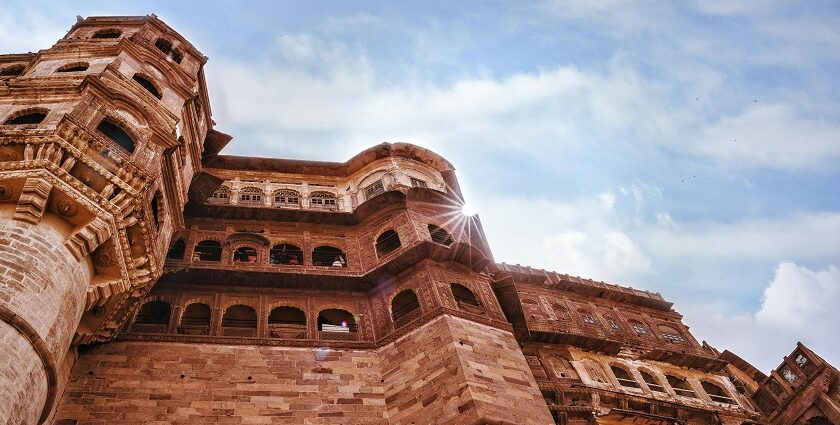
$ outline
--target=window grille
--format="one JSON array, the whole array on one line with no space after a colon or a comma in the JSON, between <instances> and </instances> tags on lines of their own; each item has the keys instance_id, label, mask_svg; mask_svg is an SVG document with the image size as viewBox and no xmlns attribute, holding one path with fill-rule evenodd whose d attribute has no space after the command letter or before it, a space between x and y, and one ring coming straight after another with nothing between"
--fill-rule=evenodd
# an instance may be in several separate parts
<instances>
[{"instance_id":1,"label":"window grille","mask_svg":"<svg viewBox=\"0 0 840 425\"><path fill-rule=\"evenodd\" d=\"M239 203L243 205L262 205L263 192L260 188L249 187L241 190L240 192Z\"/></svg>"},{"instance_id":2,"label":"window grille","mask_svg":"<svg viewBox=\"0 0 840 425\"><path fill-rule=\"evenodd\" d=\"M384 186L382 180L378 180L364 188L365 198L369 199L378 194L384 192Z\"/></svg>"},{"instance_id":3,"label":"window grille","mask_svg":"<svg viewBox=\"0 0 840 425\"><path fill-rule=\"evenodd\" d=\"M337 204L335 196L332 194L324 192L316 192L311 195L310 202L310 206L315 209L336 210L337 208Z\"/></svg>"},{"instance_id":4,"label":"window grille","mask_svg":"<svg viewBox=\"0 0 840 425\"><path fill-rule=\"evenodd\" d=\"M287 190L279 190L274 193L273 202L274 206L279 207L290 208L288 207L296 208L300 207L300 196L297 191Z\"/></svg>"},{"instance_id":5,"label":"window grille","mask_svg":"<svg viewBox=\"0 0 840 425\"><path fill-rule=\"evenodd\" d=\"M412 177L411 179L410 177L411 182L411 186L414 187L427 188L428 186L426 182L422 180L418 179Z\"/></svg>"}]
</instances>

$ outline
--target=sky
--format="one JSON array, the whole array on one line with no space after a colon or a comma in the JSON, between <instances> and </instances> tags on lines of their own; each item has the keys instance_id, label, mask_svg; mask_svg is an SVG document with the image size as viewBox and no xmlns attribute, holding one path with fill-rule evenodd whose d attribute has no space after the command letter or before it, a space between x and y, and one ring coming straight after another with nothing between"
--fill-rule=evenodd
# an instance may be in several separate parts
<instances>
[{"instance_id":1,"label":"sky","mask_svg":"<svg viewBox=\"0 0 840 425\"><path fill-rule=\"evenodd\" d=\"M205 66L216 128L235 137L225 154L344 161L365 148L384 142L410 142L433 150L453 162L470 209L479 215L497 261L526 265L659 292L674 304L697 339L733 351L768 373L801 341L836 365L840 364L840 128L840 5L837 1L695 0L681 2L610 0L507 2L301 2L151 1L138 4L104 1L46 3L28 0L8 0L0 19L0 53L36 51L50 46L75 23L76 16L157 14L211 59Z\"/></svg>"}]
</instances>

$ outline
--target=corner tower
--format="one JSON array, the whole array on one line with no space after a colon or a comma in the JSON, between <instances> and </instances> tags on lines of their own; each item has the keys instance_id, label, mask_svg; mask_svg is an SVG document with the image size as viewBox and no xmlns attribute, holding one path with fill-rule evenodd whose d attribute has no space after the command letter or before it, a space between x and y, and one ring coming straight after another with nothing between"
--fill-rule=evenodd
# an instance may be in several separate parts
<instances>
[{"instance_id":1,"label":"corner tower","mask_svg":"<svg viewBox=\"0 0 840 425\"><path fill-rule=\"evenodd\" d=\"M211 129L210 111L202 68L206 60L191 44L153 15L144 17L92 18L78 21L56 45L36 53L0 56L0 339L9 361L0 362L0 416L12 423L40 423L51 411L61 384L62 367L71 345L107 340L113 336L129 312L130 300L143 297L160 275L170 239L184 229L182 212L193 180L202 180L201 159L206 137L220 139Z\"/></svg>"}]
</instances>

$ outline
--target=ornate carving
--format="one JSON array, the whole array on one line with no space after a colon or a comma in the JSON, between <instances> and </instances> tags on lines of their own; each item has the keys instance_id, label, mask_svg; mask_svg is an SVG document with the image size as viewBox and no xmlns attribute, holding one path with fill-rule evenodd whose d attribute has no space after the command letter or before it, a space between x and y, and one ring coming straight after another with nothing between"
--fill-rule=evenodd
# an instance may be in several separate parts
<instances>
[{"instance_id":1,"label":"ornate carving","mask_svg":"<svg viewBox=\"0 0 840 425\"><path fill-rule=\"evenodd\" d=\"M45 210L48 198L53 186L50 182L43 178L27 178L22 190L13 219L23 221L32 224L37 224L40 220Z\"/></svg>"},{"instance_id":2,"label":"ornate carving","mask_svg":"<svg viewBox=\"0 0 840 425\"><path fill-rule=\"evenodd\" d=\"M65 197L61 197L56 203L57 210L59 214L65 217L72 217L76 215L78 211L78 207L75 201L69 198Z\"/></svg>"},{"instance_id":3,"label":"ornate carving","mask_svg":"<svg viewBox=\"0 0 840 425\"><path fill-rule=\"evenodd\" d=\"M18 152L11 147L6 146L2 146L0 149L0 162L10 162L19 160L19 156Z\"/></svg>"},{"instance_id":4,"label":"ornate carving","mask_svg":"<svg viewBox=\"0 0 840 425\"><path fill-rule=\"evenodd\" d=\"M6 182L0 182L0 200L6 200L11 198L13 194L13 190L10 185Z\"/></svg>"},{"instance_id":5,"label":"ornate carving","mask_svg":"<svg viewBox=\"0 0 840 425\"><path fill-rule=\"evenodd\" d=\"M117 255L114 248L112 244L108 244L99 247L93 252L92 257L95 264L100 267L106 268L111 267L115 264L117 259Z\"/></svg>"},{"instance_id":6,"label":"ornate carving","mask_svg":"<svg viewBox=\"0 0 840 425\"><path fill-rule=\"evenodd\" d=\"M108 223L98 217L96 217L86 224L76 228L65 243L65 245L73 254L77 260L79 260L90 253L107 240L111 235L112 230Z\"/></svg>"}]
</instances>

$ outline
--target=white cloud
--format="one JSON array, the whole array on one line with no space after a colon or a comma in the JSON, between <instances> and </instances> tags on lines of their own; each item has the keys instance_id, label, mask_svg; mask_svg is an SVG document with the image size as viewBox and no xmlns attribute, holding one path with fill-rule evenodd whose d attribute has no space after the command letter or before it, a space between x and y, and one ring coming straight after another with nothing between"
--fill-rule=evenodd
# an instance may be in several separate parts
<instances>
[{"instance_id":1,"label":"white cloud","mask_svg":"<svg viewBox=\"0 0 840 425\"><path fill-rule=\"evenodd\" d=\"M840 324L840 316L837 312L837 307L840 303L840 270L832 264L821 270L814 270L789 262L781 262L776 268L774 278L765 289L761 309L754 314L745 313L733 314L722 311L720 306L706 305L685 305L681 310L686 314L686 322L692 326L695 337L708 339L711 344L721 349L729 349L753 363L762 370L767 372L781 363L782 357L790 353L799 340L835 365L840 363L840 340L836 337Z\"/></svg>"},{"instance_id":2,"label":"white cloud","mask_svg":"<svg viewBox=\"0 0 840 425\"><path fill-rule=\"evenodd\" d=\"M614 208L615 202L615 195L610 191L606 191L598 196L598 198L605 209L610 210Z\"/></svg>"},{"instance_id":3,"label":"white cloud","mask_svg":"<svg viewBox=\"0 0 840 425\"><path fill-rule=\"evenodd\" d=\"M660 226L672 229L676 229L677 225L668 212L660 212L656 214L656 219Z\"/></svg>"}]
</instances>

